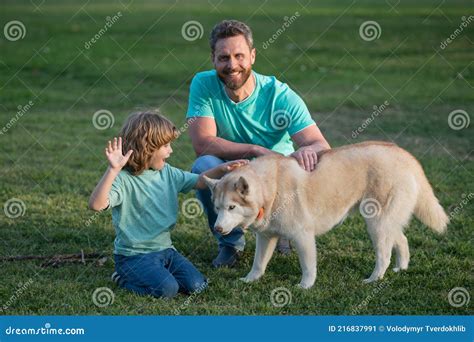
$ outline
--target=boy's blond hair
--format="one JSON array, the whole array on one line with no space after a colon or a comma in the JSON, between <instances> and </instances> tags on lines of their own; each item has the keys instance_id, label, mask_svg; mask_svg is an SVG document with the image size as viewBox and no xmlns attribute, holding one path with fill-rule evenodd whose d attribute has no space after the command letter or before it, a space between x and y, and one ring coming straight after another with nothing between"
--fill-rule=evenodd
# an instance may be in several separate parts
<instances>
[{"instance_id":1,"label":"boy's blond hair","mask_svg":"<svg viewBox=\"0 0 474 342\"><path fill-rule=\"evenodd\" d=\"M161 147L167 144L177 138L179 134L177 129L172 122L163 116L156 110L152 111L144 111L131 114L127 119L122 128L120 134L123 141L122 149L125 153L131 149L134 151L127 163L126 168L134 175L138 175L150 168L150 161L153 153Z\"/></svg>"}]
</instances>

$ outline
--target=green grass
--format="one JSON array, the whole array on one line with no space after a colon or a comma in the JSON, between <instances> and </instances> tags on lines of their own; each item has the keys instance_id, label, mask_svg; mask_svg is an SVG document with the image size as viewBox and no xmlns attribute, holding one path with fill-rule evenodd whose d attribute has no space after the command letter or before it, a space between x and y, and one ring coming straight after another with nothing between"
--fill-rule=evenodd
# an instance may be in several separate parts
<instances>
[{"instance_id":1,"label":"green grass","mask_svg":"<svg viewBox=\"0 0 474 342\"><path fill-rule=\"evenodd\" d=\"M448 124L448 114L455 109L463 109L472 117L474 110L473 22L444 51L438 46L461 24L461 17L473 12L469 1L432 2L426 1L402 1L393 9L384 1L326 1L309 3L288 1L254 2L172 2L134 1L128 9L118 2L47 1L37 11L30 1L10 1L0 4L1 27L11 20L20 20L27 29L26 38L14 42L0 38L0 129L16 115L18 106L33 101L34 106L0 137L0 201L2 205L12 198L20 198L27 208L23 216L13 219L0 214L0 255L48 255L84 252L99 252L110 258L102 267L92 264L42 268L39 261L1 262L0 307L11 300L20 285L32 278L32 283L1 313L11 315L36 314L173 314L178 308L182 314L242 314L246 315L315 314L352 314L358 304L369 302L358 314L436 314L459 315L472 314L472 302L459 308L449 305L448 293L455 286L473 290L473 204L468 201L453 219L445 236L437 236L417 221L412 221L407 231L412 256L408 271L398 274L388 271L382 284L363 285L361 280L370 274L374 265L374 254L361 217L349 218L343 225L318 239L318 278L312 290L303 291L295 287L301 275L296 255L288 257L274 256L263 280L247 285L237 279L250 270L255 244L253 235L247 234L248 245L240 266L235 269L214 270L209 266L217 249L203 216L191 220L180 215L173 237L176 248L190 258L210 280L210 288L198 295L167 300L136 296L116 287L108 280L113 270L112 252L114 235L109 212L98 215L89 226L85 224L94 214L86 208L88 197L106 168L106 161L102 153L105 142L116 134L128 113L142 107L158 107L179 126L183 126L190 80L196 72L211 68L207 38L213 25L222 19L231 17L246 21L253 28L257 55L255 70L263 74L274 75L286 82L302 96L329 142L334 146L374 139L395 141L419 158L442 204L448 212L459 206L464 197L474 192L473 171L473 126L453 131ZM195 158L188 135L184 133L175 144L171 164L188 170ZM359 37L359 25L368 20L376 20L383 30L379 39L367 43ZM204 28L203 38L190 42L181 37L181 25L190 20L198 20ZM92 303L93 290L104 285L115 292L115 302L103 309ZM115 123L111 129L97 130L92 123L92 116L99 108L113 112ZM373 105L380 105L387 100L391 104L355 140L350 135L371 115ZM105 18L119 11L124 15L87 51L83 46L105 25ZM262 43L270 38L283 23L284 17L293 15L297 10L301 16L267 49L262 49ZM291 303L281 308L271 305L270 294L277 286L289 289L292 295Z\"/></svg>"}]
</instances>

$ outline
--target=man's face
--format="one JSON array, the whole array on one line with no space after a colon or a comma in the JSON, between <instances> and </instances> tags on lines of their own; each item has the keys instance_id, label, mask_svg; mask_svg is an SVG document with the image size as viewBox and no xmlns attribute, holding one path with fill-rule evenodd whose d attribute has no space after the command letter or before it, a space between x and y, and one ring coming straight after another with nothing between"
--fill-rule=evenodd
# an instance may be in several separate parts
<instances>
[{"instance_id":1,"label":"man's face","mask_svg":"<svg viewBox=\"0 0 474 342\"><path fill-rule=\"evenodd\" d=\"M255 61L255 49L251 49L243 35L236 36L222 39L220 39L216 42L215 50L212 56L213 63L219 77L229 89L236 90L242 87L251 75L252 66Z\"/></svg>"}]
</instances>

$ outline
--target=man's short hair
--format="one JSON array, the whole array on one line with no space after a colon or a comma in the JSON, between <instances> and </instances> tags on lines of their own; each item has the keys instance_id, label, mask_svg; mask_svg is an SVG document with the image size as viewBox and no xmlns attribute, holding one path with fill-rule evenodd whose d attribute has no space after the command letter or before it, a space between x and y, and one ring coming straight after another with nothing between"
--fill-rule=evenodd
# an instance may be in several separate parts
<instances>
[{"instance_id":1,"label":"man's short hair","mask_svg":"<svg viewBox=\"0 0 474 342\"><path fill-rule=\"evenodd\" d=\"M214 53L217 40L232 37L240 35L243 35L251 50L253 47L253 37L252 32L248 25L242 22L235 20L224 20L219 23L215 25L211 33L209 41L212 53L213 51Z\"/></svg>"}]
</instances>

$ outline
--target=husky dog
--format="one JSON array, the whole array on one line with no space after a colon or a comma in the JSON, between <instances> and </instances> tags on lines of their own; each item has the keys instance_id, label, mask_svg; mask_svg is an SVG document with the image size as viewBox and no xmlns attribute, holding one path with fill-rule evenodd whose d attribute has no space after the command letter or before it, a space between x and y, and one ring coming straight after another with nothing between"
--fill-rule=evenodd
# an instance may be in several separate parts
<instances>
[{"instance_id":1,"label":"husky dog","mask_svg":"<svg viewBox=\"0 0 474 342\"><path fill-rule=\"evenodd\" d=\"M205 179L211 191L217 217L214 229L225 236L236 227L249 228L256 233L256 250L251 271L242 280L246 282L256 281L263 275L275 248L279 236L284 236L292 241L297 251L302 272L302 279L299 284L303 289L312 287L316 278L316 251L315 236L324 234L343 221L353 207L358 205L365 222L375 250L376 258L375 267L370 277L363 281L367 283L381 279L389 266L392 250L396 253L395 272L407 269L409 261L409 245L403 231L413 214L423 223L439 234L445 232L449 220L434 194L421 166L411 154L394 144L382 142L366 142L323 151L318 154L319 161L315 171L310 173L303 170L294 158L275 155L261 157L228 174L220 180Z\"/></svg>"}]
</instances>

